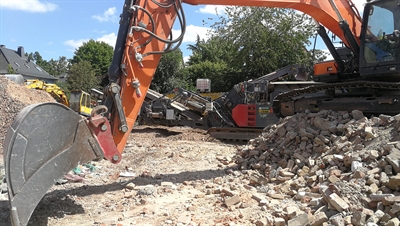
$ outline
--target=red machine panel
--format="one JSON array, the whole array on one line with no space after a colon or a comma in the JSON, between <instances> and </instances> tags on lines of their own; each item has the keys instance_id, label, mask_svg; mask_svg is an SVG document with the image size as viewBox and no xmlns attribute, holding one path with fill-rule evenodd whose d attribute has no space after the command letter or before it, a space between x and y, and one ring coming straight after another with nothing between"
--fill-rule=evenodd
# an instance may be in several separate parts
<instances>
[{"instance_id":1,"label":"red machine panel","mask_svg":"<svg viewBox=\"0 0 400 226\"><path fill-rule=\"evenodd\" d=\"M232 111L232 116L237 126L242 127L255 127L256 125L256 105L254 104L250 105L242 104L238 104Z\"/></svg>"}]
</instances>

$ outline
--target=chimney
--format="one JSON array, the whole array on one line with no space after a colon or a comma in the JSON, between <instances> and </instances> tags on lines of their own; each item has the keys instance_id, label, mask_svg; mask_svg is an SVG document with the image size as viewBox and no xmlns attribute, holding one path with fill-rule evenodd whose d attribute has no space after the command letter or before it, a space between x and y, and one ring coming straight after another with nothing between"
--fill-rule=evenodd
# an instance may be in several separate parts
<instances>
[{"instance_id":1,"label":"chimney","mask_svg":"<svg viewBox=\"0 0 400 226\"><path fill-rule=\"evenodd\" d=\"M25 47L20 46L19 45L18 50L17 52L20 57L23 58L25 57L24 48Z\"/></svg>"}]
</instances>

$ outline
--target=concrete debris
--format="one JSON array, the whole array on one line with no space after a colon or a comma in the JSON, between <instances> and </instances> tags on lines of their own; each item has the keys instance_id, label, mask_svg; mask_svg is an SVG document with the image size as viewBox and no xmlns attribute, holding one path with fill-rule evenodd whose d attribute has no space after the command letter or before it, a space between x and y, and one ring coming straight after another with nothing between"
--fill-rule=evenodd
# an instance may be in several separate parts
<instances>
[{"instance_id":1,"label":"concrete debris","mask_svg":"<svg viewBox=\"0 0 400 226\"><path fill-rule=\"evenodd\" d=\"M234 195L236 196L230 197L225 199L225 204L228 208L229 207L236 204L240 202L240 196Z\"/></svg>"},{"instance_id":2,"label":"concrete debris","mask_svg":"<svg viewBox=\"0 0 400 226\"><path fill-rule=\"evenodd\" d=\"M293 218L288 221L288 226L305 226L309 224L309 221L308 214L304 213L304 214L297 215L297 216Z\"/></svg>"},{"instance_id":3,"label":"concrete debris","mask_svg":"<svg viewBox=\"0 0 400 226\"><path fill-rule=\"evenodd\" d=\"M253 170L249 180L255 187L266 186L273 190L266 193L268 198L284 200L295 200L299 206L306 208L313 217L306 222L304 215L293 215L293 209L286 219L287 225L344 225L348 224L359 225L375 224L380 225L396 225L399 220L400 206L400 115L394 116L381 115L368 118L360 111L344 112L322 111L318 113L304 112L282 119L276 124L265 128L263 134L252 140L237 152L236 161L240 170ZM329 212L316 212L320 207L326 207Z\"/></svg>"}]
</instances>

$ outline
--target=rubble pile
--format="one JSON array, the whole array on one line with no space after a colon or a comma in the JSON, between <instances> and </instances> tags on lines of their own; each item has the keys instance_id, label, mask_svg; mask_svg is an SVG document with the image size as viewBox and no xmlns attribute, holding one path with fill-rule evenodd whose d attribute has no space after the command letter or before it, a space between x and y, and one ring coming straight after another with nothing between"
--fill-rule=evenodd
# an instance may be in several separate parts
<instances>
[{"instance_id":1,"label":"rubble pile","mask_svg":"<svg viewBox=\"0 0 400 226\"><path fill-rule=\"evenodd\" d=\"M44 91L39 90L27 89L24 85L18 84L8 79L4 76L0 75L0 156L3 152L3 143L6 135L7 129L11 124L14 120L18 113L26 106L32 104L43 102L55 102L54 98L51 95Z\"/></svg>"},{"instance_id":2,"label":"rubble pile","mask_svg":"<svg viewBox=\"0 0 400 226\"><path fill-rule=\"evenodd\" d=\"M277 124L265 128L261 136L252 140L237 152L236 162L241 170L249 170L253 173L248 177L252 184L266 193L260 200L295 200L298 206L270 206L274 217L259 225L329 225L400 225L400 115L392 116L383 115L368 118L360 111L355 110L350 113L344 112L322 111L318 113L305 112L283 119Z\"/></svg>"}]
</instances>

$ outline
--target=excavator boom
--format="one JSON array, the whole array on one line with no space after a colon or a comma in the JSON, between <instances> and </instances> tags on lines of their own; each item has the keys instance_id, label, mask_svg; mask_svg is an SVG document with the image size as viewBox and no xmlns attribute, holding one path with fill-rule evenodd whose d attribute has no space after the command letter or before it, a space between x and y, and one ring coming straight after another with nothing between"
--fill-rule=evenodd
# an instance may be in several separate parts
<instances>
[{"instance_id":1,"label":"excavator boom","mask_svg":"<svg viewBox=\"0 0 400 226\"><path fill-rule=\"evenodd\" d=\"M6 138L4 156L11 211L11 218L14 226L26 226L31 215L39 201L56 180L79 164L94 160L105 158L114 163L120 162L122 153L141 108L143 102L162 54L175 50L182 42L186 27L186 21L181 2L196 5L205 4L243 6L291 8L308 14L342 40L345 45L357 56L359 47L362 24L360 16L351 0L152 0L148 1L130 0L125 0L123 5L119 29L112 62L108 71L109 84L104 90L104 96L103 105L93 109L90 117L84 118L65 106L57 103L51 103L32 105L22 110L9 129ZM179 22L181 29L181 34L177 37L172 37L172 28L176 18Z\"/></svg>"},{"instance_id":2,"label":"excavator boom","mask_svg":"<svg viewBox=\"0 0 400 226\"><path fill-rule=\"evenodd\" d=\"M180 1L161 3L149 1L142 5L135 5L134 1L126 0L117 42L114 54L114 58L109 72L111 80L119 80L119 84L112 83L109 87L109 95L106 107L113 108L110 103L114 103L114 112L112 112L113 137L118 149L122 153L131 130L140 110L145 95L148 89L162 53L166 45L181 43L185 29L185 17ZM325 1L315 0L237 0L183 0L184 3L195 5L211 4L245 6L290 8L298 10L311 16L317 21L325 26L336 35L347 45L351 46L351 41L347 40L339 22L346 21L350 26L350 36L359 41L361 26L361 17L351 0L329 0ZM168 41L174 20L178 16L181 27L182 34L174 40ZM111 89L119 89L120 98ZM137 15L131 17L129 11ZM122 70L119 66L124 65Z\"/></svg>"}]
</instances>

